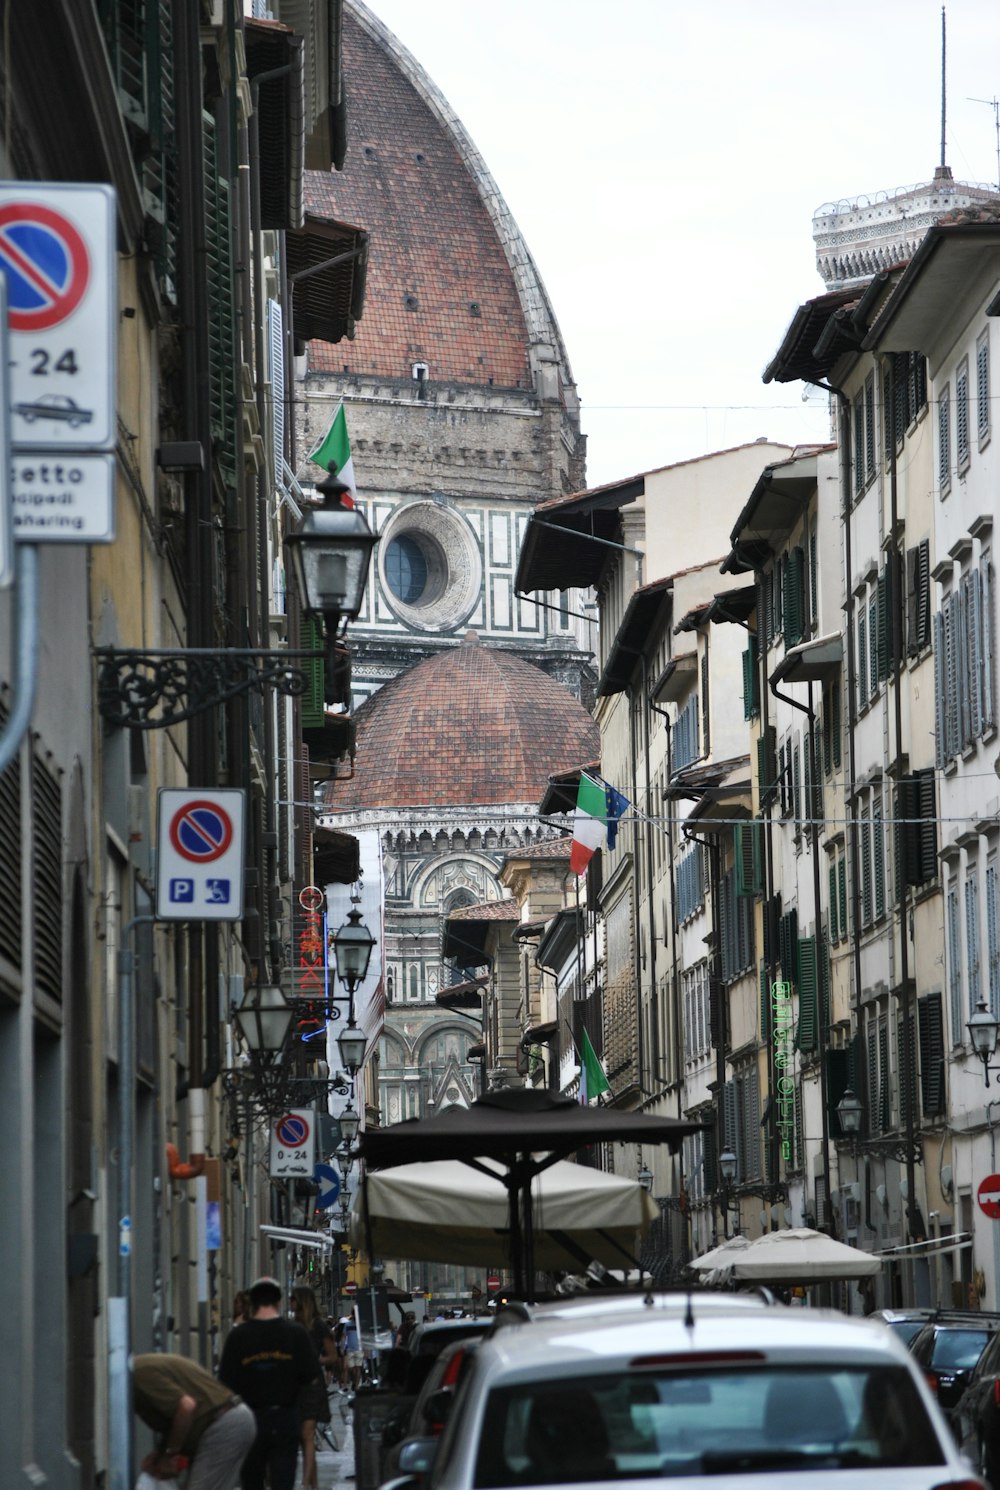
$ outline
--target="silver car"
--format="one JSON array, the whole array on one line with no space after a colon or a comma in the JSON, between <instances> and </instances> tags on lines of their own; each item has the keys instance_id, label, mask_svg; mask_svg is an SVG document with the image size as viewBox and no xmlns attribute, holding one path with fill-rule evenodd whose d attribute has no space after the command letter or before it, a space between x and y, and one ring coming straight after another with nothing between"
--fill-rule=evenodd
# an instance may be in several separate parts
<instances>
[{"instance_id":1,"label":"silver car","mask_svg":"<svg viewBox=\"0 0 1000 1490\"><path fill-rule=\"evenodd\" d=\"M703 1490L703 1479L742 1490L773 1490L776 1475L796 1490L970 1490L982 1485L962 1458L933 1398L903 1346L880 1325L819 1310L704 1307L694 1295L691 1310L651 1310L599 1317L535 1319L521 1328L500 1329L480 1343L430 1466L400 1460L401 1472L424 1470L422 1477L394 1481L396 1490L421 1482L429 1490L504 1490L508 1487L672 1480L672 1490Z\"/></svg>"}]
</instances>

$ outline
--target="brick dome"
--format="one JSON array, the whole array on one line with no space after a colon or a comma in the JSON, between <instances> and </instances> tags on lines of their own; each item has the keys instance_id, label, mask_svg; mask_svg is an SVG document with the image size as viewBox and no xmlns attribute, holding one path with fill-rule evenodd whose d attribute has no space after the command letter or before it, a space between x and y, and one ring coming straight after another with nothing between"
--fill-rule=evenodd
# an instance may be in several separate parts
<instances>
[{"instance_id":1,"label":"brick dome","mask_svg":"<svg viewBox=\"0 0 1000 1490\"><path fill-rule=\"evenodd\" d=\"M426 659L388 682L357 711L357 766L353 780L336 784L328 803L335 812L377 807L533 803L542 796L550 774L596 758L599 746L598 726L566 688L540 670L507 652L482 647L475 632L469 632L460 646Z\"/></svg>"},{"instance_id":2,"label":"brick dome","mask_svg":"<svg viewBox=\"0 0 1000 1490\"><path fill-rule=\"evenodd\" d=\"M530 348L546 344L554 350L563 385L573 380L547 295L522 237L477 151L448 105L420 65L366 6L353 0L343 11L343 62L348 111L347 167L340 173L306 172L305 205L310 212L363 226L371 234L365 310L353 341L309 344L309 373L411 380L413 364L427 364L432 381L528 390L535 387Z\"/></svg>"}]
</instances>

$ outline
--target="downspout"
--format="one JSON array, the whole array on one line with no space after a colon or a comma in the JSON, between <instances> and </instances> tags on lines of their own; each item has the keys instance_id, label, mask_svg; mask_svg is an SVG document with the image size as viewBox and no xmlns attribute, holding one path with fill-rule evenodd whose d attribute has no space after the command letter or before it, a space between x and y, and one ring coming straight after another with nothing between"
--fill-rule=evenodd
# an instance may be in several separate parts
<instances>
[{"instance_id":1,"label":"downspout","mask_svg":"<svg viewBox=\"0 0 1000 1490\"><path fill-rule=\"evenodd\" d=\"M717 1092L716 1115L716 1174L713 1178L713 1211L718 1193L718 1161L725 1148L725 1096L726 1055L728 1043L728 1007L721 976L721 952L719 941L718 927L721 892L721 855L717 832L701 836L685 825L683 831L685 839L704 845L709 856L712 903L712 922L710 970L710 997L716 1008L716 1082ZM723 1232L728 1237L728 1210L723 1213Z\"/></svg>"},{"instance_id":2,"label":"downspout","mask_svg":"<svg viewBox=\"0 0 1000 1490\"><path fill-rule=\"evenodd\" d=\"M679 1040L682 1028L679 971L676 885L675 866L676 835L674 812L669 810L666 817L670 919L670 963L672 1020L671 1026L675 1040ZM666 736L666 780L671 780L673 773L672 732L673 722L668 712L651 702L650 708L664 719ZM684 1059L681 1055L677 1063L678 1074L672 1083L676 1088L677 1117L683 1117L683 1084L679 1074Z\"/></svg>"},{"instance_id":3,"label":"downspout","mask_svg":"<svg viewBox=\"0 0 1000 1490\"><path fill-rule=\"evenodd\" d=\"M648 691L648 660L644 652L641 657L642 675L641 703L644 735L647 792L646 796L645 833L646 848L648 943L649 948L650 1032L651 1047L649 1063L654 1085L660 1082L659 995L657 972L657 940L655 930L655 912L653 896L654 872L654 824L649 809L652 804L650 750L650 729Z\"/></svg>"},{"instance_id":4,"label":"downspout","mask_svg":"<svg viewBox=\"0 0 1000 1490\"><path fill-rule=\"evenodd\" d=\"M915 1222L917 1216L914 1111L917 1087L912 1005L910 988L907 922L907 885L905 873L898 874L897 895L897 911L899 922L900 971L904 1061L912 1082L905 1099L907 1202L906 1210L910 1241L920 1240ZM890 529L891 547L888 551L891 610L888 646L892 648L894 696L895 761L897 792L903 761L902 706L900 681L903 648L902 585L903 566L899 563L898 538L898 494L895 429L890 424ZM890 358L889 362L888 411L895 410L895 380Z\"/></svg>"},{"instance_id":5,"label":"downspout","mask_svg":"<svg viewBox=\"0 0 1000 1490\"><path fill-rule=\"evenodd\" d=\"M642 1012L642 978L641 919L638 897L633 893L633 932L635 943L633 964L636 976L635 1000L636 1022L636 1076L641 1100L645 1068L645 1047ZM630 784L632 802L638 799L638 778L635 711L634 706L635 692L630 688L628 692L629 708ZM635 886L635 869L638 865L639 854L633 844L634 863L632 880Z\"/></svg>"},{"instance_id":6,"label":"downspout","mask_svg":"<svg viewBox=\"0 0 1000 1490\"><path fill-rule=\"evenodd\" d=\"M766 830L762 834L764 846L764 887L763 920L768 952L767 960L769 1037L767 1043L768 1097L774 1117L767 1136L770 1159L770 1173L773 1183L778 1183L781 1153L777 1103L777 1069L775 1065L775 1045L771 1028L772 1012L771 991L777 979L778 964L776 927L772 928L770 910L775 896L773 834L773 796L769 794L766 809ZM767 664L768 636L762 626L760 598L763 592L763 572L755 569L758 598L756 632L758 648L758 684L761 724L761 738L766 740L770 725L769 702L770 695L767 683ZM758 783L758 802L760 806L759 787Z\"/></svg>"},{"instance_id":7,"label":"downspout","mask_svg":"<svg viewBox=\"0 0 1000 1490\"><path fill-rule=\"evenodd\" d=\"M823 936L820 891L821 883L819 859L819 822L815 814L815 801L809 800L809 814L814 902L814 935L816 950L817 996L817 1039L819 1067L821 1111L821 1139L823 1147L823 1170L826 1202L831 1235L836 1236L837 1227L831 1200L830 1167L830 1146L826 1028L823 1003L822 959L825 948ZM810 795L814 799L817 773L816 718L813 703L813 683L808 683L808 704L804 705L787 694L781 693L774 682L770 680L769 687L775 698L806 714L808 719L809 735L808 739Z\"/></svg>"}]
</instances>

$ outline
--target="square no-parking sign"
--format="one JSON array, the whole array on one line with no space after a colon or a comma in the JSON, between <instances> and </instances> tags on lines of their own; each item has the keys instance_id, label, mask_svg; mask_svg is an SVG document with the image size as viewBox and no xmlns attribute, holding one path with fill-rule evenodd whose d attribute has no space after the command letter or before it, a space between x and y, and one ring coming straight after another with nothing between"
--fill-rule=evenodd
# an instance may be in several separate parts
<instances>
[{"instance_id":1,"label":"square no-parking sign","mask_svg":"<svg viewBox=\"0 0 1000 1490\"><path fill-rule=\"evenodd\" d=\"M233 921L243 918L245 791L238 789L199 789L187 790L163 788L158 796L156 917L161 920L204 921Z\"/></svg>"}]
</instances>

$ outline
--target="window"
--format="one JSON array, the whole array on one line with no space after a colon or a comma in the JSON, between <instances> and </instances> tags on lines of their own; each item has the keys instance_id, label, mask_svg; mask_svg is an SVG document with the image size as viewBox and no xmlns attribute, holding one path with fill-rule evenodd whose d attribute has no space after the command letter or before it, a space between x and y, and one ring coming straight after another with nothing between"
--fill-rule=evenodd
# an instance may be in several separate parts
<instances>
[{"instance_id":1,"label":"window","mask_svg":"<svg viewBox=\"0 0 1000 1490\"><path fill-rule=\"evenodd\" d=\"M759 799L761 807L774 803L778 792L778 769L776 731L774 725L769 725L758 738L756 743Z\"/></svg>"},{"instance_id":2,"label":"window","mask_svg":"<svg viewBox=\"0 0 1000 1490\"><path fill-rule=\"evenodd\" d=\"M407 604L417 604L427 588L428 576L428 562L423 548L412 534L404 534L391 540L386 553L385 566L386 578L389 588L396 597Z\"/></svg>"},{"instance_id":3,"label":"window","mask_svg":"<svg viewBox=\"0 0 1000 1490\"><path fill-rule=\"evenodd\" d=\"M900 778L896 793L896 871L906 885L916 887L933 880L937 873L937 841L936 798L934 769L927 767Z\"/></svg>"},{"instance_id":4,"label":"window","mask_svg":"<svg viewBox=\"0 0 1000 1490\"><path fill-rule=\"evenodd\" d=\"M859 496L876 474L877 462L875 392L875 380L873 371L866 379L863 388L856 396L853 403L854 485L855 496Z\"/></svg>"},{"instance_id":5,"label":"window","mask_svg":"<svg viewBox=\"0 0 1000 1490\"><path fill-rule=\"evenodd\" d=\"M1000 1008L1000 884L998 880L997 853L993 852L988 859L985 877L987 936L987 968L990 1008L995 1018Z\"/></svg>"},{"instance_id":6,"label":"window","mask_svg":"<svg viewBox=\"0 0 1000 1490\"><path fill-rule=\"evenodd\" d=\"M720 886L720 947L723 982L730 982L752 968L754 961L753 912L754 902L751 898L737 894L735 867L723 874Z\"/></svg>"},{"instance_id":7,"label":"window","mask_svg":"<svg viewBox=\"0 0 1000 1490\"><path fill-rule=\"evenodd\" d=\"M802 1053L816 1052L821 1019L825 1030L829 1020L829 973L825 940L820 939L818 947L816 937L802 937L797 940L797 977L799 1004L798 1009L799 1017L795 1043Z\"/></svg>"},{"instance_id":8,"label":"window","mask_svg":"<svg viewBox=\"0 0 1000 1490\"><path fill-rule=\"evenodd\" d=\"M746 1183L760 1176L760 1113L759 1072L755 1065L746 1068L724 1085L723 1094L724 1143L737 1157L736 1184Z\"/></svg>"},{"instance_id":9,"label":"window","mask_svg":"<svg viewBox=\"0 0 1000 1490\"><path fill-rule=\"evenodd\" d=\"M682 973L685 1024L684 1033L685 1056L689 1061L700 1059L708 1055L711 1049L710 1006L710 981L707 961L702 961Z\"/></svg>"},{"instance_id":10,"label":"window","mask_svg":"<svg viewBox=\"0 0 1000 1490\"><path fill-rule=\"evenodd\" d=\"M969 1015L973 1014L980 999L980 967L978 881L974 859L967 867L964 889L966 932L966 947Z\"/></svg>"},{"instance_id":11,"label":"window","mask_svg":"<svg viewBox=\"0 0 1000 1490\"><path fill-rule=\"evenodd\" d=\"M677 914L678 923L682 924L704 908L704 858L702 846L697 844L678 863L676 880Z\"/></svg>"},{"instance_id":12,"label":"window","mask_svg":"<svg viewBox=\"0 0 1000 1490\"><path fill-rule=\"evenodd\" d=\"M977 568L964 575L959 583L945 596L934 618L937 765L942 768L994 729L992 567L986 555Z\"/></svg>"},{"instance_id":13,"label":"window","mask_svg":"<svg viewBox=\"0 0 1000 1490\"><path fill-rule=\"evenodd\" d=\"M978 339L976 350L977 382L977 431L980 448L988 440L990 432L990 380L988 331L984 331Z\"/></svg>"},{"instance_id":14,"label":"window","mask_svg":"<svg viewBox=\"0 0 1000 1490\"><path fill-rule=\"evenodd\" d=\"M758 819L734 825L734 852L736 864L737 896L755 896L762 893L764 887L763 874L763 823Z\"/></svg>"},{"instance_id":15,"label":"window","mask_svg":"<svg viewBox=\"0 0 1000 1490\"><path fill-rule=\"evenodd\" d=\"M941 1115L945 1110L944 1043L942 1000L941 992L933 992L917 1000L919 1036L920 1073L922 1109L925 1116Z\"/></svg>"},{"instance_id":16,"label":"window","mask_svg":"<svg viewBox=\"0 0 1000 1490\"><path fill-rule=\"evenodd\" d=\"M946 936L948 967L949 1010L952 1028L951 1033L953 1046L963 1044L965 1033L965 1023L962 1017L962 949L960 931L958 893L957 883L951 880L946 896Z\"/></svg>"},{"instance_id":17,"label":"window","mask_svg":"<svg viewBox=\"0 0 1000 1490\"><path fill-rule=\"evenodd\" d=\"M856 813L859 825L858 855L861 884L861 927L866 927L883 917L886 907L886 897L883 800L881 786L877 785L860 793L856 799Z\"/></svg>"},{"instance_id":18,"label":"window","mask_svg":"<svg viewBox=\"0 0 1000 1490\"><path fill-rule=\"evenodd\" d=\"M870 482L876 474L876 421L875 398L875 377L873 372L866 378L864 388L865 414L865 444L866 478Z\"/></svg>"},{"instance_id":19,"label":"window","mask_svg":"<svg viewBox=\"0 0 1000 1490\"><path fill-rule=\"evenodd\" d=\"M856 671L857 693L857 709L860 713L866 706L869 698L868 683L867 603L862 599L858 607L857 622L857 662Z\"/></svg>"},{"instance_id":20,"label":"window","mask_svg":"<svg viewBox=\"0 0 1000 1490\"><path fill-rule=\"evenodd\" d=\"M677 716L673 731L673 767L675 771L682 769L696 760L699 755L699 706L697 694L692 694Z\"/></svg>"},{"instance_id":21,"label":"window","mask_svg":"<svg viewBox=\"0 0 1000 1490\"><path fill-rule=\"evenodd\" d=\"M908 656L916 656L930 641L930 585L929 540L925 539L905 552L906 594L906 648Z\"/></svg>"},{"instance_id":22,"label":"window","mask_svg":"<svg viewBox=\"0 0 1000 1490\"><path fill-rule=\"evenodd\" d=\"M951 429L950 406L950 387L946 384L942 391L938 401L938 477L941 497L945 496L950 488L951 476Z\"/></svg>"},{"instance_id":23,"label":"window","mask_svg":"<svg viewBox=\"0 0 1000 1490\"><path fill-rule=\"evenodd\" d=\"M759 656L756 636L751 633L748 637L748 647L742 654L743 670L743 684L744 718L749 719L756 717L760 711Z\"/></svg>"},{"instance_id":24,"label":"window","mask_svg":"<svg viewBox=\"0 0 1000 1490\"><path fill-rule=\"evenodd\" d=\"M848 938L846 887L846 858L842 846L831 856L828 866L828 924L831 943L835 943Z\"/></svg>"},{"instance_id":25,"label":"window","mask_svg":"<svg viewBox=\"0 0 1000 1490\"><path fill-rule=\"evenodd\" d=\"M834 768L839 768L841 764L842 734L841 711L841 680L838 678L824 687L822 701L822 745L823 767L828 776Z\"/></svg>"},{"instance_id":26,"label":"window","mask_svg":"<svg viewBox=\"0 0 1000 1490\"><path fill-rule=\"evenodd\" d=\"M784 638L786 649L797 646L803 640L806 626L805 560L802 547L795 547L787 553L783 569L783 592Z\"/></svg>"},{"instance_id":27,"label":"window","mask_svg":"<svg viewBox=\"0 0 1000 1490\"><path fill-rule=\"evenodd\" d=\"M920 353L895 353L891 359L891 366L886 369L883 386L884 412L884 440L886 456L890 454L894 442L897 448L901 445L908 427L915 420L927 401L926 359Z\"/></svg>"},{"instance_id":28,"label":"window","mask_svg":"<svg viewBox=\"0 0 1000 1490\"><path fill-rule=\"evenodd\" d=\"M968 465L970 460L969 393L969 375L968 358L960 363L955 375L955 414L956 460L957 468L960 474Z\"/></svg>"}]
</instances>

